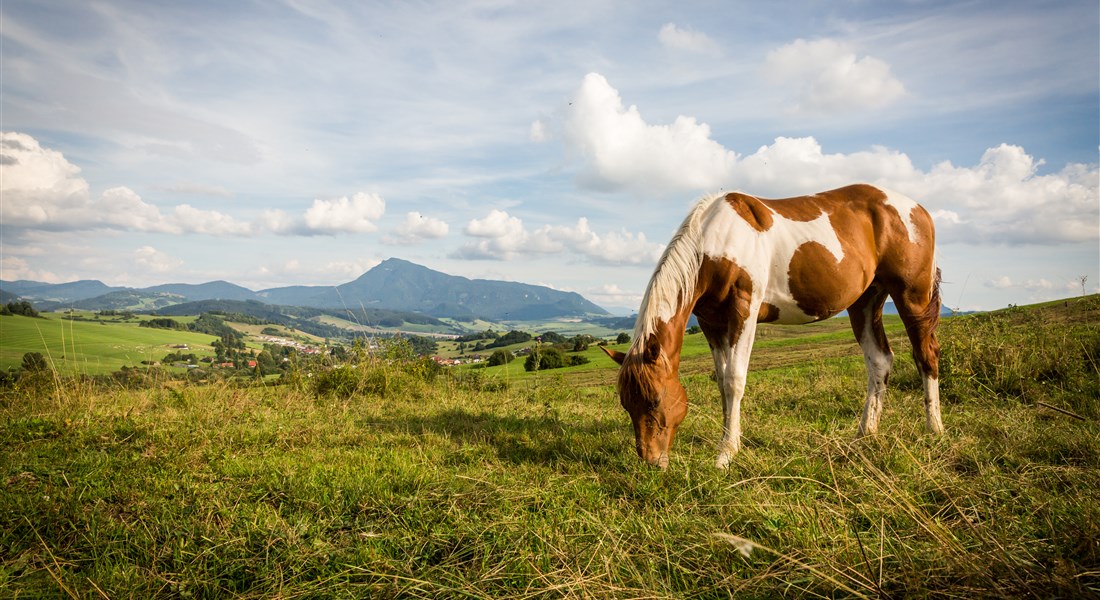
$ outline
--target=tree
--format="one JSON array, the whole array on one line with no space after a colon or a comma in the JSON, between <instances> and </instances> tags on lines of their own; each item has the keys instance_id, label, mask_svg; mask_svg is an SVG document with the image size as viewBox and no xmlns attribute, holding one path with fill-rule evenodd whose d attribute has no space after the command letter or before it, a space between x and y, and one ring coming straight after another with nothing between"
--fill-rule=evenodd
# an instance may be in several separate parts
<instances>
[{"instance_id":1,"label":"tree","mask_svg":"<svg viewBox=\"0 0 1100 600\"><path fill-rule=\"evenodd\" d=\"M552 344L566 343L567 339L562 335L556 332L548 331L541 334L541 339L543 343Z\"/></svg>"},{"instance_id":2,"label":"tree","mask_svg":"<svg viewBox=\"0 0 1100 600\"><path fill-rule=\"evenodd\" d=\"M438 344L434 339L423 336L409 336L407 340L413 350L417 355L424 356L430 356L438 352Z\"/></svg>"},{"instance_id":3,"label":"tree","mask_svg":"<svg viewBox=\"0 0 1100 600\"><path fill-rule=\"evenodd\" d=\"M488 366L496 366L509 363L515 359L515 355L510 351L503 349L495 350L488 360Z\"/></svg>"},{"instance_id":4,"label":"tree","mask_svg":"<svg viewBox=\"0 0 1100 600\"><path fill-rule=\"evenodd\" d=\"M529 341L533 338L530 333L520 331L516 330L512 330L496 339L496 340L488 345L487 348L502 347L519 343L524 343Z\"/></svg>"},{"instance_id":5,"label":"tree","mask_svg":"<svg viewBox=\"0 0 1100 600\"><path fill-rule=\"evenodd\" d=\"M631 342L631 336L625 332L620 332L616 339L616 344L626 344Z\"/></svg>"},{"instance_id":6,"label":"tree","mask_svg":"<svg viewBox=\"0 0 1100 600\"><path fill-rule=\"evenodd\" d=\"M278 366L272 353L266 349L261 351L257 357L258 367L263 375L279 372Z\"/></svg>"},{"instance_id":7,"label":"tree","mask_svg":"<svg viewBox=\"0 0 1100 600\"><path fill-rule=\"evenodd\" d=\"M4 307L2 314L17 315L32 317L40 317L38 311L26 300L8 302Z\"/></svg>"},{"instance_id":8,"label":"tree","mask_svg":"<svg viewBox=\"0 0 1100 600\"><path fill-rule=\"evenodd\" d=\"M155 328L177 330L187 330L187 326L170 318L153 318L139 323L139 327Z\"/></svg>"},{"instance_id":9,"label":"tree","mask_svg":"<svg viewBox=\"0 0 1100 600\"><path fill-rule=\"evenodd\" d=\"M49 366L45 357L40 352L28 352L23 355L22 360L22 369L31 372L41 372L49 370Z\"/></svg>"},{"instance_id":10,"label":"tree","mask_svg":"<svg viewBox=\"0 0 1100 600\"><path fill-rule=\"evenodd\" d=\"M697 325L693 325L686 330L687 335L692 335L697 334L702 332L701 327Z\"/></svg>"},{"instance_id":11,"label":"tree","mask_svg":"<svg viewBox=\"0 0 1100 600\"><path fill-rule=\"evenodd\" d=\"M566 366L568 362L563 351L557 348L551 347L541 347L536 351L532 352L525 361L524 367L526 371L533 371L560 368Z\"/></svg>"}]
</instances>

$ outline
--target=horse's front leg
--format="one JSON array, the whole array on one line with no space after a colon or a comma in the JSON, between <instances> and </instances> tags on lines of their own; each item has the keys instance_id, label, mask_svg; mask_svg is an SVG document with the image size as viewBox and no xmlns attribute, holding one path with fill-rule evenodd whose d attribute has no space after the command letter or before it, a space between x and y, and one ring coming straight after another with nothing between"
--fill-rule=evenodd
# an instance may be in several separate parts
<instances>
[{"instance_id":1,"label":"horse's front leg","mask_svg":"<svg viewBox=\"0 0 1100 600\"><path fill-rule=\"evenodd\" d=\"M712 348L719 388L723 402L723 435L719 445L716 466L723 469L728 467L733 457L740 449L741 433L740 412L747 376L748 365L756 328L756 320L754 318L744 324L735 334L729 342L722 344L712 344Z\"/></svg>"}]
</instances>

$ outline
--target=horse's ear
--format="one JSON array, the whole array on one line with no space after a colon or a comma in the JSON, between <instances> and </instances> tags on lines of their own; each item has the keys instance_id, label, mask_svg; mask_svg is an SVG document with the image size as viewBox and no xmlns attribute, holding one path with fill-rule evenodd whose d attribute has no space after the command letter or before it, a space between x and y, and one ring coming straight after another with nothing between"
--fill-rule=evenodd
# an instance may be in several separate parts
<instances>
[{"instance_id":1,"label":"horse's ear","mask_svg":"<svg viewBox=\"0 0 1100 600\"><path fill-rule=\"evenodd\" d=\"M644 346L644 351L643 358L646 363L655 363L660 356L661 352L661 347L655 335L652 335L648 337Z\"/></svg>"},{"instance_id":2,"label":"horse's ear","mask_svg":"<svg viewBox=\"0 0 1100 600\"><path fill-rule=\"evenodd\" d=\"M618 364L622 365L625 358L626 354L617 351L609 348L606 346L600 346L601 349Z\"/></svg>"}]
</instances>

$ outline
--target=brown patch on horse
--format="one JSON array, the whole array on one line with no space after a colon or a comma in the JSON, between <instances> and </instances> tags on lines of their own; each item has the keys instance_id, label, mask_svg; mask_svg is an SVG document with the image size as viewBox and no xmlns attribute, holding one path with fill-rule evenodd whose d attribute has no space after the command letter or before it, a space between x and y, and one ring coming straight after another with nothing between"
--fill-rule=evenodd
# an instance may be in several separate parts
<instances>
[{"instance_id":1,"label":"brown patch on horse","mask_svg":"<svg viewBox=\"0 0 1100 600\"><path fill-rule=\"evenodd\" d=\"M759 232L765 232L771 228L773 221L772 213L762 201L754 197L735 192L726 195L725 200L749 225Z\"/></svg>"},{"instance_id":2,"label":"brown patch on horse","mask_svg":"<svg viewBox=\"0 0 1100 600\"><path fill-rule=\"evenodd\" d=\"M757 320L758 322L769 323L779 320L780 312L779 308L769 303L765 302L761 304Z\"/></svg>"},{"instance_id":3,"label":"brown patch on horse","mask_svg":"<svg viewBox=\"0 0 1100 600\"><path fill-rule=\"evenodd\" d=\"M734 339L740 325L748 319L751 312L751 303L754 284L746 271L729 258L704 256L700 266L693 312L702 321L728 329L725 333L730 339ZM704 297L706 302L700 302Z\"/></svg>"},{"instance_id":4,"label":"brown patch on horse","mask_svg":"<svg viewBox=\"0 0 1100 600\"><path fill-rule=\"evenodd\" d=\"M801 196L782 199L762 199L761 202L777 214L789 220L801 222L813 221L821 215L823 211L832 214L836 207L854 203L865 204L870 201L880 202L886 197L880 190L867 184L857 184L809 196Z\"/></svg>"},{"instance_id":5,"label":"brown patch on horse","mask_svg":"<svg viewBox=\"0 0 1100 600\"><path fill-rule=\"evenodd\" d=\"M875 278L875 267L879 262L876 235L864 217L870 198L857 198L847 202L834 204L830 211L830 223L840 242L843 257L839 262L832 252L819 242L808 242L798 247L794 253L788 268L788 280L791 293L800 309L806 314L820 320L828 318L844 310L859 298Z\"/></svg>"},{"instance_id":6,"label":"brown patch on horse","mask_svg":"<svg viewBox=\"0 0 1100 600\"><path fill-rule=\"evenodd\" d=\"M806 222L812 221L820 216L822 213L821 207L812 202L806 197L798 197L794 198L770 200L764 201L774 212L791 221Z\"/></svg>"}]
</instances>

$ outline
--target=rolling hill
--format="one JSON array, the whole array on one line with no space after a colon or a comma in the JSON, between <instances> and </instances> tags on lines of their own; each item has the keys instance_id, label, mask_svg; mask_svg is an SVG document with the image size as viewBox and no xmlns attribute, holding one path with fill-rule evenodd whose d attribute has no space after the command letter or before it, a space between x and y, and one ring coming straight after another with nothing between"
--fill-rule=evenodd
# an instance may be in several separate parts
<instances>
[{"instance_id":1,"label":"rolling hill","mask_svg":"<svg viewBox=\"0 0 1100 600\"><path fill-rule=\"evenodd\" d=\"M322 309L381 310L423 314L435 318L475 319L520 321L571 317L607 317L607 311L574 292L564 292L541 286L513 282L467 278L445 274L401 259L391 258L381 263L353 281L335 286L291 286L267 289L256 292L229 282L217 281L200 284L164 284L140 289L110 287L98 281L84 281L56 284L27 281L0 281L0 290L30 300L41 310L62 309L153 311L190 302L225 300Z\"/></svg>"}]
</instances>

